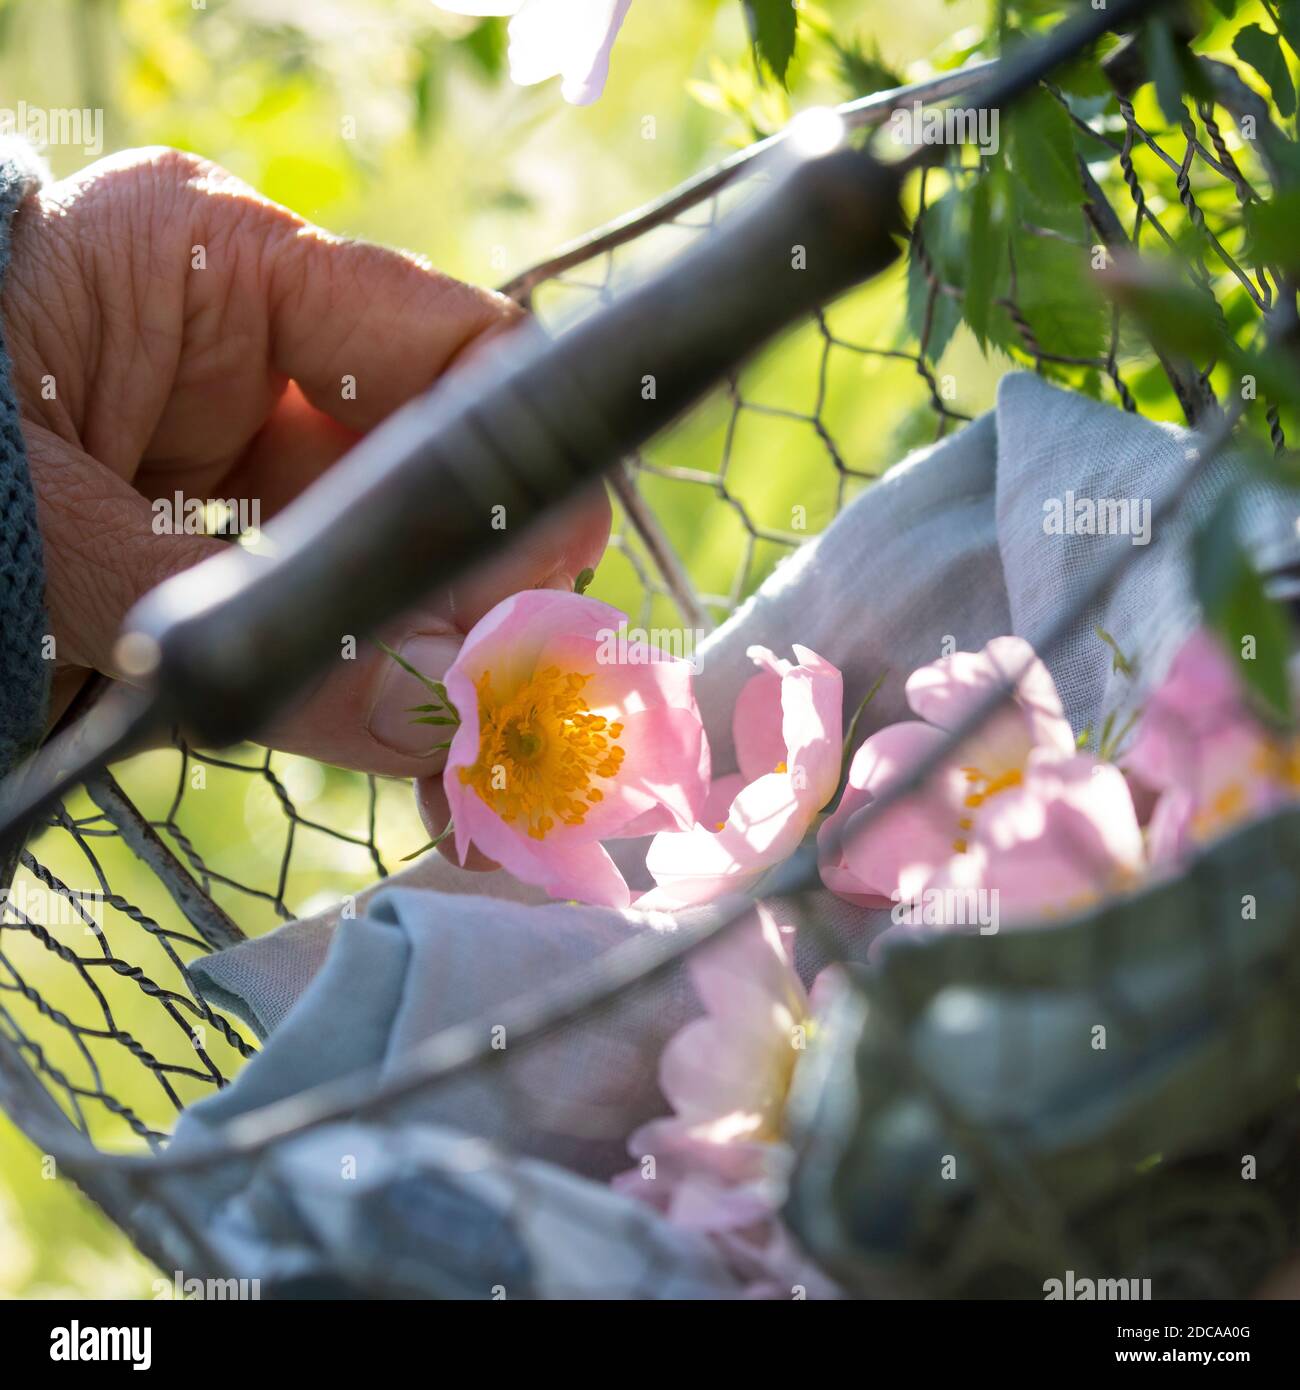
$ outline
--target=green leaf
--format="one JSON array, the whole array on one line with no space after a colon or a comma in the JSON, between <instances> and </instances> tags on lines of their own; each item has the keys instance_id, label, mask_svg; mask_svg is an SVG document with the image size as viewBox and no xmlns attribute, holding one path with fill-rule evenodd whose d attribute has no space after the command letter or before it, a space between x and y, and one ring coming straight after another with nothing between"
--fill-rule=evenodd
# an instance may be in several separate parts
<instances>
[{"instance_id":1,"label":"green leaf","mask_svg":"<svg viewBox=\"0 0 1300 1390\"><path fill-rule=\"evenodd\" d=\"M1098 750L1104 749L1107 745L1109 739L1114 726L1115 712L1111 711L1106 717L1103 723L1098 739Z\"/></svg>"},{"instance_id":2,"label":"green leaf","mask_svg":"<svg viewBox=\"0 0 1300 1390\"><path fill-rule=\"evenodd\" d=\"M789 65L795 51L797 27L797 12L789 0L742 0L753 44L756 61L761 61L781 84L785 86Z\"/></svg>"},{"instance_id":3,"label":"green leaf","mask_svg":"<svg viewBox=\"0 0 1300 1390\"><path fill-rule=\"evenodd\" d=\"M1237 491L1226 494L1196 538L1194 557L1196 590L1209 626L1220 636L1247 689L1253 692L1275 718L1290 720L1291 704L1287 667L1290 649L1289 625L1283 608L1266 593L1264 581L1240 542L1237 524Z\"/></svg>"},{"instance_id":4,"label":"green leaf","mask_svg":"<svg viewBox=\"0 0 1300 1390\"><path fill-rule=\"evenodd\" d=\"M1300 224L1300 190L1292 189L1280 193L1269 202L1249 205L1246 210L1248 227L1251 233L1254 258L1260 262L1276 265L1293 275L1300 271L1300 238L1295 233Z\"/></svg>"},{"instance_id":5,"label":"green leaf","mask_svg":"<svg viewBox=\"0 0 1300 1390\"><path fill-rule=\"evenodd\" d=\"M862 716L877 695L889 673L886 667L875 680L859 704L850 721L842 742L841 759L841 771L836 791L829 804L837 806L846 789L851 769L851 762L857 730Z\"/></svg>"},{"instance_id":6,"label":"green leaf","mask_svg":"<svg viewBox=\"0 0 1300 1390\"><path fill-rule=\"evenodd\" d=\"M1134 316L1149 339L1157 346L1175 355L1204 360L1221 358L1230 350L1231 345L1212 300L1204 290L1146 263L1130 267L1118 266L1108 275L1108 283L1117 302Z\"/></svg>"},{"instance_id":7,"label":"green leaf","mask_svg":"<svg viewBox=\"0 0 1300 1390\"><path fill-rule=\"evenodd\" d=\"M996 287L1003 276L1007 260L1008 244L1006 171L999 163L978 179L971 194L971 204L968 267L963 304L964 315L981 348L985 350L990 328L990 318Z\"/></svg>"},{"instance_id":8,"label":"green leaf","mask_svg":"<svg viewBox=\"0 0 1300 1390\"><path fill-rule=\"evenodd\" d=\"M888 674L887 668L875 680L859 704L852 717L842 745L842 761L847 761L852 751L857 728L863 714L880 690Z\"/></svg>"},{"instance_id":9,"label":"green leaf","mask_svg":"<svg viewBox=\"0 0 1300 1390\"><path fill-rule=\"evenodd\" d=\"M970 256L970 273L963 303L964 316L982 351L985 349L991 300L993 266L996 259L995 233L992 223L991 196L988 177L978 179L971 196Z\"/></svg>"},{"instance_id":10,"label":"green leaf","mask_svg":"<svg viewBox=\"0 0 1300 1390\"><path fill-rule=\"evenodd\" d=\"M1251 472L1263 482L1300 491L1300 455L1290 450L1277 455L1271 447L1265 448L1259 441L1252 446L1242 449L1242 459Z\"/></svg>"},{"instance_id":11,"label":"green leaf","mask_svg":"<svg viewBox=\"0 0 1300 1390\"><path fill-rule=\"evenodd\" d=\"M1142 31L1142 45L1147 71L1155 84L1157 100L1166 119L1172 126L1179 126L1184 118L1183 94L1184 70L1179 58L1178 45L1169 26L1162 18L1152 18Z\"/></svg>"},{"instance_id":12,"label":"green leaf","mask_svg":"<svg viewBox=\"0 0 1300 1390\"><path fill-rule=\"evenodd\" d=\"M580 595L584 594L594 578L595 571L590 566L582 570L575 579L574 586L574 592Z\"/></svg>"},{"instance_id":13,"label":"green leaf","mask_svg":"<svg viewBox=\"0 0 1300 1390\"><path fill-rule=\"evenodd\" d=\"M1280 0L1276 7L1278 22L1281 34L1294 53L1300 54L1300 0Z\"/></svg>"},{"instance_id":14,"label":"green leaf","mask_svg":"<svg viewBox=\"0 0 1300 1390\"><path fill-rule=\"evenodd\" d=\"M1253 23L1240 30L1233 40L1233 49L1240 58L1258 72L1268 85L1281 116L1289 117L1296 112L1295 90L1278 35Z\"/></svg>"},{"instance_id":15,"label":"green leaf","mask_svg":"<svg viewBox=\"0 0 1300 1390\"><path fill-rule=\"evenodd\" d=\"M1134 673L1133 663L1126 656L1113 636L1099 625L1094 625L1094 632L1112 651L1112 674L1121 674L1131 678Z\"/></svg>"},{"instance_id":16,"label":"green leaf","mask_svg":"<svg viewBox=\"0 0 1300 1390\"><path fill-rule=\"evenodd\" d=\"M437 837L430 841L420 848L408 855L403 857L401 862L408 862L439 846L454 832L454 822L449 820L443 831L439 833Z\"/></svg>"},{"instance_id":17,"label":"green leaf","mask_svg":"<svg viewBox=\"0 0 1300 1390\"><path fill-rule=\"evenodd\" d=\"M1215 101L1215 90L1210 75L1201 58L1185 44L1180 44L1177 49L1177 59L1185 91L1198 101Z\"/></svg>"},{"instance_id":18,"label":"green leaf","mask_svg":"<svg viewBox=\"0 0 1300 1390\"><path fill-rule=\"evenodd\" d=\"M841 40L828 32L826 39L835 54L838 80L852 96L869 95L903 86L901 77L884 62L875 42L869 51L859 37Z\"/></svg>"},{"instance_id":19,"label":"green leaf","mask_svg":"<svg viewBox=\"0 0 1300 1390\"><path fill-rule=\"evenodd\" d=\"M1140 711L1133 709L1118 730L1114 730L1114 713L1108 716L1098 746L1098 755L1104 761L1112 762L1116 761L1123 748L1139 717Z\"/></svg>"},{"instance_id":20,"label":"green leaf","mask_svg":"<svg viewBox=\"0 0 1300 1390\"><path fill-rule=\"evenodd\" d=\"M419 671L399 653L382 641L376 639L376 645L405 671L419 681L436 696L440 703L453 718L455 722L460 723L458 710L450 700L444 683L430 678Z\"/></svg>"},{"instance_id":21,"label":"green leaf","mask_svg":"<svg viewBox=\"0 0 1300 1390\"><path fill-rule=\"evenodd\" d=\"M1260 349L1245 349L1231 343L1227 355L1236 378L1253 377L1257 393L1270 402L1295 408L1300 405L1300 373L1296 369L1296 360L1290 349L1265 346Z\"/></svg>"},{"instance_id":22,"label":"green leaf","mask_svg":"<svg viewBox=\"0 0 1300 1390\"><path fill-rule=\"evenodd\" d=\"M1010 116L1009 155L1012 167L1030 198L1046 208L1079 208L1082 204L1082 189L1069 116L1060 103L1039 88L1022 100Z\"/></svg>"},{"instance_id":23,"label":"green leaf","mask_svg":"<svg viewBox=\"0 0 1300 1390\"><path fill-rule=\"evenodd\" d=\"M465 51L485 77L496 79L504 73L508 42L505 22L502 18L490 17L484 19L473 29L458 41L458 45Z\"/></svg>"},{"instance_id":24,"label":"green leaf","mask_svg":"<svg viewBox=\"0 0 1300 1390\"><path fill-rule=\"evenodd\" d=\"M411 91L416 136L422 141L428 138L434 126L439 96L440 62L441 52L431 38L416 46Z\"/></svg>"},{"instance_id":25,"label":"green leaf","mask_svg":"<svg viewBox=\"0 0 1300 1390\"><path fill-rule=\"evenodd\" d=\"M1015 290L1013 298L1022 316L1043 348L1064 356L1097 357L1103 353L1106 328L1104 305L1096 277L1090 271L1086 249L1054 237L1036 234L1017 224L1012 236L1015 271ZM1025 346L1019 333L1016 340Z\"/></svg>"},{"instance_id":26,"label":"green leaf","mask_svg":"<svg viewBox=\"0 0 1300 1390\"><path fill-rule=\"evenodd\" d=\"M1114 91L1103 69L1092 52L1086 52L1054 72L1052 78L1053 85L1062 91L1081 98L1113 97Z\"/></svg>"},{"instance_id":27,"label":"green leaf","mask_svg":"<svg viewBox=\"0 0 1300 1390\"><path fill-rule=\"evenodd\" d=\"M913 338L924 342L926 356L933 362L941 357L962 318L962 306L958 299L941 291L934 293L918 248L917 237L940 284L961 288L965 279L970 207L963 190L950 190L926 209L918 221L908 265L908 325Z\"/></svg>"},{"instance_id":28,"label":"green leaf","mask_svg":"<svg viewBox=\"0 0 1300 1390\"><path fill-rule=\"evenodd\" d=\"M1106 398L1102 385L1101 373L1094 367L1090 367L1083 370L1082 375L1077 378L1078 382L1077 389L1079 393L1089 398L1100 402Z\"/></svg>"}]
</instances>

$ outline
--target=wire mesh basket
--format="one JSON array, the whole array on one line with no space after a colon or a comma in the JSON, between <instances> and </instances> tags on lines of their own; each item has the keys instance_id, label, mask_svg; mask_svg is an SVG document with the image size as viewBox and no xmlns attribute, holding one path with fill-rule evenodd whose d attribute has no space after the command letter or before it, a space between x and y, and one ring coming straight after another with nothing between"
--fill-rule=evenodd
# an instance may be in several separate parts
<instances>
[{"instance_id":1,"label":"wire mesh basket","mask_svg":"<svg viewBox=\"0 0 1300 1390\"><path fill-rule=\"evenodd\" d=\"M594 592L624 608L638 626L713 630L784 558L817 533L909 449L957 430L990 405L1000 374L1018 366L1131 411L1222 430L1223 365L1172 355L1117 306L1085 326L1054 321L1035 300L1035 282L1055 265L1154 249L1175 258L1187 282L1214 299L1238 336L1263 335L1294 291L1252 252L1246 214L1277 181L1277 152L1287 144L1264 101L1230 65L1206 63L1213 89L1174 127L1140 119L1129 50L1104 65L1117 104L1046 82L1034 97L1065 113L1088 144L1080 163L1083 200L1060 225L1029 229L1047 250L1042 266L1007 264L989 310L1004 326L987 360L960 324L963 292L945 266L945 221L969 203L981 172L977 158L921 170L910 184L911 254L896 266L812 313L716 386L690 413L611 471L615 536ZM207 1001L188 968L199 957L330 907L390 875L423 838L407 786L247 745L213 752L178 739L97 773L40 822L0 868L9 889L0 918L0 1092L11 1115L155 1259L223 1273L185 1213L184 1178L203 1164L166 1168L167 1140L182 1110L230 1083L257 1048L248 1028ZM991 1119L946 1117L979 1158L977 1177L954 1198L934 1198L913 1241L865 1269L852 1241L881 1250L875 1199L854 1189L855 1217L826 1230L815 1203L853 1170L878 1175L889 1168L845 1115L812 1143L794 1211L807 1242L852 1292L1022 1292L1037 1263L990 1229L1050 1232L1063 1269L1085 1228L1122 1268L1168 1271L1174 1292L1243 1293L1296 1244L1295 1102L1276 1097L1167 1153L1148 1185L1080 1184L1077 1204ZM764 195L769 149L748 150L654 204L519 275L506 290L545 322L566 323L616 301L646 273L725 230L736 208ZM962 942L917 951L865 991L884 1020L856 1060L908 1076L914 1025L949 983L1017 978L1014 942L1000 965L961 958ZM956 99L988 80L995 66L979 64L841 107L844 124L862 140L912 103ZM548 1009L528 1000L524 1028L542 1036L663 963L653 956L590 977ZM1072 980L1123 996L1129 960L1104 916L1077 929L1093 950L1070 953ZM412 1086L435 1087L492 1057L458 1035L435 1040ZM672 1283L645 1231L638 1292L653 1296ZM1246 1144L1267 1178L1243 1194L1222 1175ZM1248 426L1285 448L1281 411L1265 400ZM1240 975L1242 1009L1257 1006L1270 956ZM287 1136L274 1123L239 1152L261 1152ZM328 1105L288 1128L303 1133L332 1112ZM1295 848L1281 839L1269 847L1274 868ZM1279 949L1295 974L1294 928ZM1256 122L1258 139L1238 137L1243 118ZM881 1179L881 1190L903 1204L907 1194ZM1030 1084L1011 1068L1007 1088Z\"/></svg>"}]
</instances>

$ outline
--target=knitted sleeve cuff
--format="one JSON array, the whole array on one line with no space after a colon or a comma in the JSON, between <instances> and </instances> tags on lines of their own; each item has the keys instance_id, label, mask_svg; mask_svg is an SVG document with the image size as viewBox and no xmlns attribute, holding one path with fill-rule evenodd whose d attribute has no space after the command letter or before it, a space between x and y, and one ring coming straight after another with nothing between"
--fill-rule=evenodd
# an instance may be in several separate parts
<instances>
[{"instance_id":1,"label":"knitted sleeve cuff","mask_svg":"<svg viewBox=\"0 0 1300 1390\"><path fill-rule=\"evenodd\" d=\"M52 663L43 651L48 630L44 606L44 570L41 538L18 408L11 379L11 363L0 324L0 775L38 743L44 728ZM44 166L26 142L8 136L0 140L0 279L10 263L12 217L22 200L45 180Z\"/></svg>"}]
</instances>

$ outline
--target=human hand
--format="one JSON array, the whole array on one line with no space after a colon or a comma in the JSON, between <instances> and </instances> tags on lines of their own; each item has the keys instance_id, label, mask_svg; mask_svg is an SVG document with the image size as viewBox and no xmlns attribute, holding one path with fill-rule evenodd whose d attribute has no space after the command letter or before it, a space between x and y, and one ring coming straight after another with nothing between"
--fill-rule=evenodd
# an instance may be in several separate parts
<instances>
[{"instance_id":1,"label":"human hand","mask_svg":"<svg viewBox=\"0 0 1300 1390\"><path fill-rule=\"evenodd\" d=\"M331 236L266 200L215 165L172 149L145 149L108 158L29 197L14 218L12 261L2 290L5 327L46 554L46 601L55 647L53 714L64 708L90 669L121 678L113 653L123 617L144 592L228 544L213 537L155 530L154 498L258 500L263 521L289 503L367 431L519 315L508 300L441 275L404 253ZM297 708L262 735L269 745L337 764L395 776L430 776L441 765L426 727L412 724L409 708L425 699L422 686L370 643L352 661L339 661ZM602 494L587 497L512 547L508 557L378 633L422 673L438 679L453 661L463 633L500 599L523 588L572 585L574 575L598 562L609 532L609 505Z\"/></svg>"}]
</instances>

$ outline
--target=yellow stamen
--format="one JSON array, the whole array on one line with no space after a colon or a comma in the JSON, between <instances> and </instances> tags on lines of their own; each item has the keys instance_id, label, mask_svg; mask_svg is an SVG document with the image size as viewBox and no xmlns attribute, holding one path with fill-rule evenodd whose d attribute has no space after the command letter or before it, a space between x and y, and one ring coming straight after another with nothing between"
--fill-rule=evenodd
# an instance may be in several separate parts
<instances>
[{"instance_id":1,"label":"yellow stamen","mask_svg":"<svg viewBox=\"0 0 1300 1390\"><path fill-rule=\"evenodd\" d=\"M1285 785L1293 791L1300 791L1300 735L1289 739L1282 750L1280 776Z\"/></svg>"},{"instance_id":2,"label":"yellow stamen","mask_svg":"<svg viewBox=\"0 0 1300 1390\"><path fill-rule=\"evenodd\" d=\"M1008 771L993 779L989 780L982 793L986 798L997 794L1005 790L1022 785L1022 773L1020 769L1016 768Z\"/></svg>"},{"instance_id":3,"label":"yellow stamen","mask_svg":"<svg viewBox=\"0 0 1300 1390\"><path fill-rule=\"evenodd\" d=\"M1257 749L1251 762L1252 770L1259 775L1281 783L1284 788L1293 791L1300 790L1300 737L1293 737L1280 740L1270 740Z\"/></svg>"},{"instance_id":4,"label":"yellow stamen","mask_svg":"<svg viewBox=\"0 0 1300 1390\"><path fill-rule=\"evenodd\" d=\"M963 799L963 805L970 809L977 809L989 799L1007 790L1022 785L1023 775L1020 769L1013 768L991 779L977 767L962 767L962 771L971 789ZM971 816L961 816L958 821L958 827L962 832L973 829L974 821ZM954 850L959 853L966 852L968 841L962 837L953 841Z\"/></svg>"},{"instance_id":5,"label":"yellow stamen","mask_svg":"<svg viewBox=\"0 0 1300 1390\"><path fill-rule=\"evenodd\" d=\"M473 766L458 770L461 784L472 787L483 801L507 822L516 823L532 838L542 841L558 822L571 826L583 825L587 811L604 798L604 792L592 783L595 778L614 779L620 771L625 752L617 743L623 727L591 712L581 693L592 677L548 667L533 674L507 696L494 691L490 670L476 681L480 730L478 757Z\"/></svg>"},{"instance_id":6,"label":"yellow stamen","mask_svg":"<svg viewBox=\"0 0 1300 1390\"><path fill-rule=\"evenodd\" d=\"M1244 785L1234 780L1220 788L1210 802L1197 813L1192 822L1193 833L1199 838L1204 838L1242 819L1248 809L1248 799Z\"/></svg>"}]
</instances>

